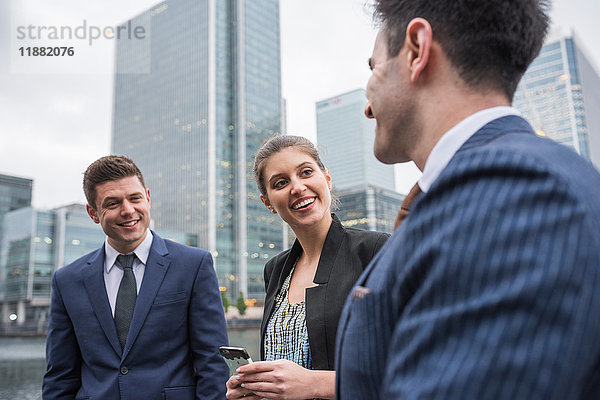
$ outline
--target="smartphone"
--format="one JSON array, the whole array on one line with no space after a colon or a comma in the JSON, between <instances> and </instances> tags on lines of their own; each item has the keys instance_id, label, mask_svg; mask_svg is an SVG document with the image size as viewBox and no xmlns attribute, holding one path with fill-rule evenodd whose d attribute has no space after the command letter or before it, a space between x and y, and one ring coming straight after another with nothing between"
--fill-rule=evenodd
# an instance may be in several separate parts
<instances>
[{"instance_id":1,"label":"smartphone","mask_svg":"<svg viewBox=\"0 0 600 400\"><path fill-rule=\"evenodd\" d=\"M229 367L231 375L235 374L236 369L240 366L252 363L252 361L246 349L242 347L222 346L219 349L220 354L224 359Z\"/></svg>"}]
</instances>

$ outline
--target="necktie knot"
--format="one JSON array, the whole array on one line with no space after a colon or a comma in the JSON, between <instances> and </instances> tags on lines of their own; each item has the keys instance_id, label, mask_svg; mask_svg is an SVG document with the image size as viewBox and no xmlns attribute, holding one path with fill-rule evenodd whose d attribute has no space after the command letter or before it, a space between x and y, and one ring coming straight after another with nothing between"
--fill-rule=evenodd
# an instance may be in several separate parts
<instances>
[{"instance_id":1,"label":"necktie knot","mask_svg":"<svg viewBox=\"0 0 600 400\"><path fill-rule=\"evenodd\" d=\"M135 254L127 254L125 255L121 254L117 256L117 264L123 269L132 268L135 257L136 257Z\"/></svg>"},{"instance_id":2,"label":"necktie knot","mask_svg":"<svg viewBox=\"0 0 600 400\"><path fill-rule=\"evenodd\" d=\"M422 192L417 182L411 189L405 198L402 203L395 222L394 231L401 224L408 215L410 211L412 204Z\"/></svg>"}]
</instances>

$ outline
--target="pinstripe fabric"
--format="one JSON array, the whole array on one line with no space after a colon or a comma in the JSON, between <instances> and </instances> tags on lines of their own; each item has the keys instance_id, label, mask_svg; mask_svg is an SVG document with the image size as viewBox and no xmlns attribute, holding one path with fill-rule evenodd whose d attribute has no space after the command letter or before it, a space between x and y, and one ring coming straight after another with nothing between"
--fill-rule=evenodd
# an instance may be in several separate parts
<instances>
[{"instance_id":1,"label":"pinstripe fabric","mask_svg":"<svg viewBox=\"0 0 600 400\"><path fill-rule=\"evenodd\" d=\"M337 341L338 397L345 399L599 399L600 392L600 174L566 147L536 136L521 117L509 116L493 121L470 138L460 149L427 193L421 195L412 206L411 213L373 260L356 284L370 288L371 293L359 299L348 299L340 320Z\"/></svg>"}]
</instances>

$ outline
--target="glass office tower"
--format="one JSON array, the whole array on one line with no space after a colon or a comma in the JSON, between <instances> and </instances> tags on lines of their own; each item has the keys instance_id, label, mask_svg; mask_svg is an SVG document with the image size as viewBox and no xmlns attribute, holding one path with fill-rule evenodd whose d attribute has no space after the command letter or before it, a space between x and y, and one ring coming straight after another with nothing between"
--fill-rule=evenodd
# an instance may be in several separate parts
<instances>
[{"instance_id":1,"label":"glass office tower","mask_svg":"<svg viewBox=\"0 0 600 400\"><path fill-rule=\"evenodd\" d=\"M31 205L33 181L30 179L17 177L9 175L0 174L0 219L6 212Z\"/></svg>"},{"instance_id":2,"label":"glass office tower","mask_svg":"<svg viewBox=\"0 0 600 400\"><path fill-rule=\"evenodd\" d=\"M1 250L2 243L1 239L3 231L3 217L7 212L21 208L31 206L33 180L9 175L0 174L0 252ZM0 299L2 293L0 290Z\"/></svg>"},{"instance_id":3,"label":"glass office tower","mask_svg":"<svg viewBox=\"0 0 600 400\"><path fill-rule=\"evenodd\" d=\"M538 57L534 60L521 80L514 98L513 104L532 125L539 135L548 137L572 148L583 157L593 162L600 169L600 95L600 77L573 32L565 34L559 28L550 33Z\"/></svg>"},{"instance_id":4,"label":"glass office tower","mask_svg":"<svg viewBox=\"0 0 600 400\"><path fill-rule=\"evenodd\" d=\"M339 210L334 211L344 226L392 233L396 217L405 196L395 191L390 190L370 185L360 185L355 187L349 187L336 193L340 200L341 205Z\"/></svg>"},{"instance_id":5,"label":"glass office tower","mask_svg":"<svg viewBox=\"0 0 600 400\"><path fill-rule=\"evenodd\" d=\"M116 49L112 153L129 155L142 170L152 197L152 216L156 228L190 233L198 236L198 246L211 250L220 283L234 299L240 290L250 297L264 297L263 266L269 258L283 250L282 224L260 202L252 173L254 153L266 138L281 131L281 92L278 0L174 0L161 3L131 20L131 26L146 26L147 43L117 40Z\"/></svg>"},{"instance_id":6,"label":"glass office tower","mask_svg":"<svg viewBox=\"0 0 600 400\"><path fill-rule=\"evenodd\" d=\"M5 214L5 233L2 240L2 251L0 255L0 269L4 278L2 283L4 294L2 301L2 324L4 329L9 324L23 327L29 333L44 333L46 328L51 286L51 275L53 271L100 247L106 238L99 225L93 223L85 210L85 205L74 204L51 210L40 210L30 207L21 208ZM17 316L15 321L10 320L9 315Z\"/></svg>"},{"instance_id":7,"label":"glass office tower","mask_svg":"<svg viewBox=\"0 0 600 400\"><path fill-rule=\"evenodd\" d=\"M0 254L2 251L2 237L4 230L3 226L4 215L9 212L21 208L31 206L33 180L9 175L0 174ZM0 265L0 302L4 297L4 287L5 275ZM0 311L0 320L2 317L2 311Z\"/></svg>"},{"instance_id":8,"label":"glass office tower","mask_svg":"<svg viewBox=\"0 0 600 400\"><path fill-rule=\"evenodd\" d=\"M334 187L338 189L360 185L373 185L390 190L395 190L394 166L380 163L375 157L373 151L373 144L375 136L375 120L365 118L364 111L367 101L365 89L357 89L316 103L317 127L317 139L321 155L324 163L332 175Z\"/></svg>"},{"instance_id":9,"label":"glass office tower","mask_svg":"<svg viewBox=\"0 0 600 400\"><path fill-rule=\"evenodd\" d=\"M404 196L395 191L395 180L394 167L380 162L374 157L373 144L375 136L375 120L366 118L364 112L367 101L365 89L358 89L335 96L316 103L318 144L322 158L332 177L335 193L340 198L340 208L334 211L344 226L379 231L392 232L395 218Z\"/></svg>"}]
</instances>

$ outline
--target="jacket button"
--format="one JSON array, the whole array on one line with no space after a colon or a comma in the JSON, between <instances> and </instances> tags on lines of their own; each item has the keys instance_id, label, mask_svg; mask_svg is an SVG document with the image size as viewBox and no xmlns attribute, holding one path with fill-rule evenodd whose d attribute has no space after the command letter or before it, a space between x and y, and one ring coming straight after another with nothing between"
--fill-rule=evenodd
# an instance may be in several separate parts
<instances>
[{"instance_id":1,"label":"jacket button","mask_svg":"<svg viewBox=\"0 0 600 400\"><path fill-rule=\"evenodd\" d=\"M126 375L128 372L128 368L124 366L120 368L120 371L122 375Z\"/></svg>"}]
</instances>

